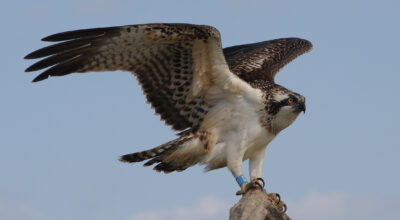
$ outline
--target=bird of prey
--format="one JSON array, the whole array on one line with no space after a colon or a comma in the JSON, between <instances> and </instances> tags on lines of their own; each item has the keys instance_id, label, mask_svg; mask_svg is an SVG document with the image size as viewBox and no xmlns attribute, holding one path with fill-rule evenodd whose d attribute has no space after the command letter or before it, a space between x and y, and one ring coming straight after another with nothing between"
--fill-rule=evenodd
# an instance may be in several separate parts
<instances>
[{"instance_id":1,"label":"bird of prey","mask_svg":"<svg viewBox=\"0 0 400 220\"><path fill-rule=\"evenodd\" d=\"M296 119L300 112L305 112L305 98L301 95L275 83L273 78L281 68L300 55L311 50L312 45L309 41L297 38L287 38L222 48L219 30L211 26L186 24L159 24L155 23L69 31L45 37L42 41L59 42L28 54L25 59L44 58L26 69L27 72L48 68L32 81L36 82L46 79L50 76L61 76L73 73L79 73L122 70L131 72L138 80L148 101L162 120L179 132L176 139L149 150L125 155L119 159L124 162L137 162L146 161L145 166L154 165L154 170L165 172L182 171L196 164L204 164L207 171L225 167L229 169L240 186L239 194L245 193L250 184L264 184L262 173L265 149L278 133L287 127ZM242 162L249 159L250 182L247 181L242 172Z\"/></svg>"}]
</instances>

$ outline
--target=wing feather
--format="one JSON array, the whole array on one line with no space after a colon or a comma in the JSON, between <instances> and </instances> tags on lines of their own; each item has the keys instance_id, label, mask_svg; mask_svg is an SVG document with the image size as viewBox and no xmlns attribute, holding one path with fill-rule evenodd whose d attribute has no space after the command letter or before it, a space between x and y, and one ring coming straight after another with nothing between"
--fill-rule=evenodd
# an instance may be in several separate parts
<instances>
[{"instance_id":1,"label":"wing feather","mask_svg":"<svg viewBox=\"0 0 400 220\"><path fill-rule=\"evenodd\" d=\"M284 38L273 40L250 44L234 46L222 49L231 71L247 82L252 82L258 80L266 80L274 83L275 76L279 71L280 69L297 57L311 50L313 45L307 40L296 38Z\"/></svg>"},{"instance_id":2,"label":"wing feather","mask_svg":"<svg viewBox=\"0 0 400 220\"><path fill-rule=\"evenodd\" d=\"M44 58L26 69L26 71L36 71L42 69L49 68L32 80L36 82L46 79L50 76L60 76L72 73L82 73L96 71L109 71L120 70L132 72L137 78L148 100L156 111L167 124L172 125L174 129L183 130L187 128L196 129L201 123L211 104L206 97L208 89L212 86L226 87L226 81L245 83L229 71L229 68L223 55L219 32L215 28L208 26L181 24L148 24L70 31L56 34L43 38L44 41L61 42L38 50L29 54L24 58L29 59Z\"/></svg>"}]
</instances>

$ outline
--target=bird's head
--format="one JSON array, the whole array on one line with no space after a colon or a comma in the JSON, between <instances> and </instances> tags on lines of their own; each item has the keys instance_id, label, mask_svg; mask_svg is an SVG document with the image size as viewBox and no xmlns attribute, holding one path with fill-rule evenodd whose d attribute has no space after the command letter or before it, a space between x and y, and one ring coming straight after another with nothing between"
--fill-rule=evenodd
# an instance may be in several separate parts
<instances>
[{"instance_id":1,"label":"bird's head","mask_svg":"<svg viewBox=\"0 0 400 220\"><path fill-rule=\"evenodd\" d=\"M269 119L270 119L270 128L274 133L278 133L282 130L289 126L289 125L295 121L300 112L305 112L306 108L305 103L305 98L301 95L297 93L291 91L280 86L275 86L277 87L273 88L268 98L267 96L265 109Z\"/></svg>"}]
</instances>

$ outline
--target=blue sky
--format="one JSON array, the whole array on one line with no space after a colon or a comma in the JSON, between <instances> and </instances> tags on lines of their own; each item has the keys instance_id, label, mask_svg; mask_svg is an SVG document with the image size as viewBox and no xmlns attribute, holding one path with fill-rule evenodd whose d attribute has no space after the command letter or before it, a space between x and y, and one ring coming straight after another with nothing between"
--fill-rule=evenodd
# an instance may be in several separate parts
<instances>
[{"instance_id":1,"label":"blue sky","mask_svg":"<svg viewBox=\"0 0 400 220\"><path fill-rule=\"evenodd\" d=\"M74 0L61 2L38 0L6 2L0 10L1 35L0 118L0 219L64 220L103 219L141 220L186 219L219 219L228 217L228 209L240 199L234 195L238 187L227 168L204 174L202 167L196 166L181 173L161 174L137 164L129 165L117 161L120 155L154 147L174 138L174 132L154 115L134 77L124 72L77 74L33 84L31 81L37 73L24 73L24 69L33 63L22 59L27 53L49 44L39 41L43 37L58 32L76 29L157 22L177 22L213 25L220 30L224 47L284 37L301 37L309 40L315 45L311 52L300 57L285 67L277 77L278 83L305 96L307 100L307 113L300 116L294 124L280 134L267 148L263 174L269 191L279 192L288 205L288 214L294 219L400 219L400 177L399 173L400 163L399 118L400 72L398 67L400 3L394 0L372 1L265 0L177 1L144 1Z\"/></svg>"}]
</instances>

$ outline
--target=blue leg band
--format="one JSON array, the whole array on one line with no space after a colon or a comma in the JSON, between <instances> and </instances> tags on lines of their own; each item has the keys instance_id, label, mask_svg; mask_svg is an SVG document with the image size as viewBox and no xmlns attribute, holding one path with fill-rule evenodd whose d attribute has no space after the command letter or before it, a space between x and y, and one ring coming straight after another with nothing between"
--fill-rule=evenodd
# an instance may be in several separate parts
<instances>
[{"instance_id":1,"label":"blue leg band","mask_svg":"<svg viewBox=\"0 0 400 220\"><path fill-rule=\"evenodd\" d=\"M245 183L249 183L248 182L245 176L243 174L241 175L237 177L236 176L236 180L240 187Z\"/></svg>"}]
</instances>

